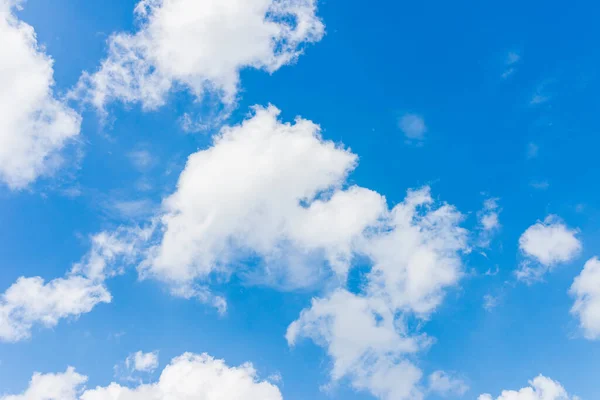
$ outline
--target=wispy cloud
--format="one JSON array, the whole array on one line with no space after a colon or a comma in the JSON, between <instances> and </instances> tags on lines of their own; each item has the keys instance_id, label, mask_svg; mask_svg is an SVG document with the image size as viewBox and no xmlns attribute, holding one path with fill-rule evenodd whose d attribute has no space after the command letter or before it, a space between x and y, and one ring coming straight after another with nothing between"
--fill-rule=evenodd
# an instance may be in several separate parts
<instances>
[{"instance_id":1,"label":"wispy cloud","mask_svg":"<svg viewBox=\"0 0 600 400\"><path fill-rule=\"evenodd\" d=\"M420 141L424 140L425 133L427 132L427 127L422 116L416 114L408 113L400 118L399 122L399 126L401 130L405 136L408 140Z\"/></svg>"},{"instance_id":2,"label":"wispy cloud","mask_svg":"<svg viewBox=\"0 0 600 400\"><path fill-rule=\"evenodd\" d=\"M507 79L510 76L516 71L516 67L519 62L521 58L520 54L516 53L518 52L511 51L506 55L505 62L505 67L504 71L501 76L503 79Z\"/></svg>"}]
</instances>

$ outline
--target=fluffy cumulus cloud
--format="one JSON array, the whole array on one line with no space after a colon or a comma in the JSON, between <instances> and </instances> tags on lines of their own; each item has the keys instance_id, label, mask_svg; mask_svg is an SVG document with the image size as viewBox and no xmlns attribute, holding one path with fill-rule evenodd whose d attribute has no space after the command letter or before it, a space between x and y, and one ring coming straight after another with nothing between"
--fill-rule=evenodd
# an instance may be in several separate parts
<instances>
[{"instance_id":1,"label":"fluffy cumulus cloud","mask_svg":"<svg viewBox=\"0 0 600 400\"><path fill-rule=\"evenodd\" d=\"M61 319L78 317L89 312L98 304L111 302L112 298L104 283L105 279L121 272L122 268L117 266L119 262L128 263L137 253L138 243L144 240L147 231L136 229L122 229L112 233L104 232L91 237L91 248L81 261L73 265L65 277L46 282L40 277L21 277L0 296L0 341L16 342L30 337L32 329L35 325L50 327L56 326Z\"/></svg>"},{"instance_id":2,"label":"fluffy cumulus cloud","mask_svg":"<svg viewBox=\"0 0 600 400\"><path fill-rule=\"evenodd\" d=\"M199 355L187 353L174 359L162 372L157 382L149 384L141 384L135 387L128 387L113 383L107 386L84 390L83 385L87 379L70 368L63 374L35 374L26 390L20 395L0 396L0 400L187 400L192 398L199 400L282 400L282 396L278 388L269 382L258 380L256 371L249 362L238 367L228 367L224 361L215 359L205 354Z\"/></svg>"},{"instance_id":3,"label":"fluffy cumulus cloud","mask_svg":"<svg viewBox=\"0 0 600 400\"><path fill-rule=\"evenodd\" d=\"M151 248L141 268L142 274L154 276L181 286L195 279L205 279L212 273L230 273L232 268L245 259L259 257L271 278L295 287L313 284L320 264L314 261L324 259L342 276L347 272L353 253L366 228L376 223L386 206L382 196L370 190L354 186L342 188L348 173L356 166L357 155L320 137L320 128L312 122L298 118L293 124L279 122L279 110L272 106L267 108L256 108L253 116L239 125L225 128L215 138L211 147L191 155L179 179L176 192L164 200L159 242Z\"/></svg>"},{"instance_id":4,"label":"fluffy cumulus cloud","mask_svg":"<svg viewBox=\"0 0 600 400\"><path fill-rule=\"evenodd\" d=\"M428 189L409 192L405 200L387 213L378 230L371 231L361 247L362 252L371 259L373 264L363 291L357 294L341 288L327 297L313 300L312 305L301 313L300 317L289 326L286 337L290 345L295 345L300 338L308 338L325 348L333 363L331 379L335 382L345 377L349 378L356 389L368 391L379 399L419 399L423 397L421 385L422 371L409 360L408 356L428 346L432 341L425 336L411 333L403 320L407 315L426 317L441 303L445 288L456 284L462 274L460 252L468 250L466 232L459 226L462 216L452 207L445 204L435 208Z\"/></svg>"},{"instance_id":5,"label":"fluffy cumulus cloud","mask_svg":"<svg viewBox=\"0 0 600 400\"><path fill-rule=\"evenodd\" d=\"M13 342L28 338L30 336L33 325L38 324L48 327L54 327L61 318L76 317L92 310L98 303L107 303L111 301L111 296L103 285L80 276L71 276L66 278L59 278L46 283L39 277L27 278L21 277L0 296L0 340Z\"/></svg>"},{"instance_id":6,"label":"fluffy cumulus cloud","mask_svg":"<svg viewBox=\"0 0 600 400\"><path fill-rule=\"evenodd\" d=\"M528 259L522 263L521 267L517 272L517 277L522 280L528 281L540 279L546 272L558 264L572 261L580 252L582 248L582 244L578 238L578 230L568 228L556 215L550 215L543 221L539 221L535 224L529 227L521 236L519 240L519 247L522 252Z\"/></svg>"},{"instance_id":7,"label":"fluffy cumulus cloud","mask_svg":"<svg viewBox=\"0 0 600 400\"><path fill-rule=\"evenodd\" d=\"M331 380L335 382L350 376L353 387L360 390L367 390L382 399L419 399L423 397L417 386L423 374L412 362L406 360L406 356L416 352L427 344L426 337L410 337L402 324L398 324L392 311L384 301L366 296L361 296L339 289L326 298L314 299L310 308L303 310L298 320L289 325L286 337L290 345L294 345L302 337L308 338L325 347L332 360Z\"/></svg>"},{"instance_id":8,"label":"fluffy cumulus cloud","mask_svg":"<svg viewBox=\"0 0 600 400\"><path fill-rule=\"evenodd\" d=\"M0 400L72 400L76 399L80 387L87 381L86 377L75 372L74 368L70 367L64 373L52 374L45 374L35 373L29 383L29 387L21 394L17 395L0 395Z\"/></svg>"},{"instance_id":9,"label":"fluffy cumulus cloud","mask_svg":"<svg viewBox=\"0 0 600 400\"><path fill-rule=\"evenodd\" d=\"M436 393L442 396L456 395L457 396L463 396L469 389L468 385L462 380L443 371L434 371L429 377L429 386L428 384L429 391Z\"/></svg>"},{"instance_id":10,"label":"fluffy cumulus cloud","mask_svg":"<svg viewBox=\"0 0 600 400\"><path fill-rule=\"evenodd\" d=\"M53 61L38 44L33 27L19 20L14 13L21 4L22 0L0 0L0 93L0 180L13 189L24 188L41 176L52 174L61 163L61 150L79 133L81 120L79 115L54 96L53 91Z\"/></svg>"},{"instance_id":11,"label":"fluffy cumulus cloud","mask_svg":"<svg viewBox=\"0 0 600 400\"><path fill-rule=\"evenodd\" d=\"M127 369L131 371L146 372L153 372L158 366L159 360L157 351L146 353L139 351L128 356L125 361L125 365Z\"/></svg>"},{"instance_id":12,"label":"fluffy cumulus cloud","mask_svg":"<svg viewBox=\"0 0 600 400\"><path fill-rule=\"evenodd\" d=\"M575 315L579 318L581 327L586 338L591 339L600 339L600 260L595 257L587 261L581 273L575 279L571 287L570 292L576 299L571 311Z\"/></svg>"},{"instance_id":13,"label":"fluffy cumulus cloud","mask_svg":"<svg viewBox=\"0 0 600 400\"><path fill-rule=\"evenodd\" d=\"M210 0L206 1L186 0L141 0L135 8L139 29L134 33L115 33L108 40L108 55L96 73L83 75L77 91L100 110L110 101L119 100L128 103L140 102L145 109L153 109L163 104L168 93L175 89L182 88L188 90L198 99L208 94L215 94L225 105L234 103L239 87L239 72L245 68L256 68L272 73L284 65L295 61L301 53L303 44L320 40L324 33L324 25L316 15L316 0Z\"/></svg>"},{"instance_id":14,"label":"fluffy cumulus cloud","mask_svg":"<svg viewBox=\"0 0 600 400\"><path fill-rule=\"evenodd\" d=\"M561 384L553 380L542 375L539 376L530 381L528 386L519 390L504 390L497 398L489 394L483 394L478 397L478 400L579 400L578 396L573 396L568 394Z\"/></svg>"}]
</instances>

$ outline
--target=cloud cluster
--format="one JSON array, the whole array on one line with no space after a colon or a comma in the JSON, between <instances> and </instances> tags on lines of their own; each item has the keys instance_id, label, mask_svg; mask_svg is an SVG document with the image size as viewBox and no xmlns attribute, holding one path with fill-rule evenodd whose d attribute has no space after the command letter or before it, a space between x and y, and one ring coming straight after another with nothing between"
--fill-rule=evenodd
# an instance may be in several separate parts
<instances>
[{"instance_id":1,"label":"cloud cluster","mask_svg":"<svg viewBox=\"0 0 600 400\"><path fill-rule=\"evenodd\" d=\"M53 61L38 44L33 27L19 20L13 12L23 3L19 0L0 0L0 69L0 155L0 181L12 189L23 189L40 177L52 174L61 164L61 150L80 133L81 117L53 94Z\"/></svg>"},{"instance_id":2,"label":"cloud cluster","mask_svg":"<svg viewBox=\"0 0 600 400\"><path fill-rule=\"evenodd\" d=\"M571 287L570 292L576 299L570 312L578 317L585 336L587 338L592 340L600 338L600 260L596 257L587 261L582 271L575 279Z\"/></svg>"},{"instance_id":3,"label":"cloud cluster","mask_svg":"<svg viewBox=\"0 0 600 400\"><path fill-rule=\"evenodd\" d=\"M528 259L522 263L520 268L516 274L518 279L526 281L533 281L541 279L542 276L558 264L572 261L580 252L582 248L582 244L578 238L578 230L568 228L556 215L550 215L543 221L539 221L535 224L529 227L521 236L519 240L519 247L522 252Z\"/></svg>"},{"instance_id":4,"label":"cloud cluster","mask_svg":"<svg viewBox=\"0 0 600 400\"><path fill-rule=\"evenodd\" d=\"M0 400L187 400L192 398L199 400L282 400L282 396L278 388L269 382L258 380L256 371L251 364L247 363L237 367L228 367L223 360L215 359L206 354L199 355L187 353L173 359L169 365L163 370L157 382L150 384L141 384L135 387L128 387L113 383L107 386L84 390L83 385L88 378L79 374L72 368L68 368L64 374L35 374L30 382L29 386L22 394L16 395L0 396Z\"/></svg>"},{"instance_id":5,"label":"cloud cluster","mask_svg":"<svg viewBox=\"0 0 600 400\"><path fill-rule=\"evenodd\" d=\"M140 276L154 278L167 282L173 294L210 303L224 312L225 300L210 293L209 286L214 275L242 274L285 289L315 285L318 279L327 278L338 288L313 302L288 329L287 338L290 344L305 336L326 348L333 361L332 381L349 377L355 388L368 391L382 399L408 399L423 396L420 384L422 373L406 356L428 346L431 342L426 336L412 333L403 321L407 317L427 318L442 301L445 289L456 284L462 275L461 253L468 251L467 231L460 227L463 216L451 206L433 201L428 187L409 191L403 202L389 210L384 196L368 189L348 184L348 174L357 166L357 156L342 146L322 139L318 125L298 117L293 124L278 120L279 110L272 106L265 108L255 107L253 115L239 125L223 128L210 147L192 154L180 176L176 191L163 201L163 208L147 229L121 229L111 234L102 233L94 237L92 249L69 274L98 283L122 271L116 261L137 265ZM346 286L346 277L358 257L369 265L361 292L352 292ZM350 329L359 319L361 329Z\"/></svg>"},{"instance_id":6,"label":"cloud cluster","mask_svg":"<svg viewBox=\"0 0 600 400\"><path fill-rule=\"evenodd\" d=\"M162 105L171 91L181 88L190 91L198 100L209 94L215 94L225 105L234 103L239 87L239 72L245 68L260 69L272 73L284 65L295 61L302 51L302 44L319 41L324 33L324 25L316 15L316 0L211 0L198 2L194 0L142 0L135 6L135 13L138 20L138 31L132 34L123 32L113 34L108 41L108 54L96 73L83 75L75 92L99 109L103 110L107 103L117 100L126 103L141 103L145 109L153 109Z\"/></svg>"},{"instance_id":7,"label":"cloud cluster","mask_svg":"<svg viewBox=\"0 0 600 400\"><path fill-rule=\"evenodd\" d=\"M478 400L561 400L579 400L578 396L572 396L568 394L561 384L551 379L541 375L530 381L528 386L517 391L511 390L504 390L496 399L489 394L483 394L478 397Z\"/></svg>"},{"instance_id":8,"label":"cloud cluster","mask_svg":"<svg viewBox=\"0 0 600 400\"><path fill-rule=\"evenodd\" d=\"M346 289L338 289L325 298L314 299L311 306L303 311L298 319L289 326L286 337L290 345L296 345L299 338L309 338L326 349L333 362L331 377L333 382L349 377L355 388L368 391L379 399L421 399L424 391L420 386L422 371L410 361L408 356L430 345L431 340L424 335L414 335L406 325L405 318L410 315L425 319L441 303L445 289L457 283L462 273L461 252L468 251L466 231L459 226L463 216L452 207L444 204L436 208L427 188L417 191L409 191L405 200L387 213L379 230L370 233L363 245L363 252L374 262L361 293L354 293Z\"/></svg>"}]
</instances>

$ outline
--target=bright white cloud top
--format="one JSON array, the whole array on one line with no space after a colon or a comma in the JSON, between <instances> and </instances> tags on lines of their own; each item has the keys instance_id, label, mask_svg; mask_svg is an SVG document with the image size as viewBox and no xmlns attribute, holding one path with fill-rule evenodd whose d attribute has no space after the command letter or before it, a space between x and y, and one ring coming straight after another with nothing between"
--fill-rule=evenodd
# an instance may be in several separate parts
<instances>
[{"instance_id":1,"label":"bright white cloud top","mask_svg":"<svg viewBox=\"0 0 600 400\"><path fill-rule=\"evenodd\" d=\"M12 189L23 189L40 177L51 175L62 163L61 150L80 133L81 117L53 94L53 61L38 43L33 27L19 20L13 12L21 5L22 0L0 0L0 88L0 165L0 181Z\"/></svg>"},{"instance_id":2,"label":"bright white cloud top","mask_svg":"<svg viewBox=\"0 0 600 400\"><path fill-rule=\"evenodd\" d=\"M579 231L575 229L568 228L556 215L550 215L543 221L539 221L535 224L529 227L521 236L519 240L519 247L523 254L528 257L530 261L525 261L517 272L517 278L527 281L538 280L547 272L558 264L572 261L581 251L582 245L578 237ZM532 262L538 265L531 265Z\"/></svg>"},{"instance_id":3,"label":"bright white cloud top","mask_svg":"<svg viewBox=\"0 0 600 400\"><path fill-rule=\"evenodd\" d=\"M256 108L253 116L239 125L222 129L211 147L191 155L179 179L177 190L164 201L159 243L151 249L141 272L180 285L220 272L228 273L248 256L259 256L270 268L272 277L294 287L312 285L318 276L313 273L320 268L314 261L325 258L338 274L345 275L364 229L375 223L385 210L385 201L379 194L360 187L342 188L348 173L356 166L357 155L320 137L320 128L312 122L298 118L293 125L277 120L279 110L272 106L267 108Z\"/></svg>"},{"instance_id":4,"label":"bright white cloud top","mask_svg":"<svg viewBox=\"0 0 600 400\"><path fill-rule=\"evenodd\" d=\"M518 390L504 390L497 398L489 394L483 394L478 397L478 400L578 400L580 399L576 396L569 395L565 389L560 383L553 380L542 375L540 375L529 382L529 386Z\"/></svg>"},{"instance_id":5,"label":"bright white cloud top","mask_svg":"<svg viewBox=\"0 0 600 400\"><path fill-rule=\"evenodd\" d=\"M571 311L575 315L579 318L580 324L586 338L591 339L600 339L600 260L596 257L587 261L582 271L575 279L571 287L570 292L576 299Z\"/></svg>"},{"instance_id":6,"label":"bright white cloud top","mask_svg":"<svg viewBox=\"0 0 600 400\"><path fill-rule=\"evenodd\" d=\"M157 382L129 388L112 382L109 386L85 390L83 384L87 381L87 377L79 374L72 368L68 368L65 373L55 374L35 374L30 382L29 386L22 394L1 396L0 400L166 400L187 400L191 398L201 400L283 400L280 391L274 384L258 380L257 374L251 363L247 363L237 367L228 367L223 360L215 359L206 354L199 355L187 353L173 359L169 365L163 370Z\"/></svg>"},{"instance_id":7,"label":"bright white cloud top","mask_svg":"<svg viewBox=\"0 0 600 400\"><path fill-rule=\"evenodd\" d=\"M183 88L199 99L208 94L215 94L226 105L234 103L239 87L239 72L245 68L260 69L272 73L284 65L294 62L302 52L303 44L319 41L324 33L324 25L316 15L316 0L212 0L199 2L194 0L141 0L134 9L140 30L133 34L123 32L114 34L108 40L108 55L96 73L83 75L77 91L100 110L108 103L115 100L127 103L141 103L145 109L153 109L163 105L168 94L173 90Z\"/></svg>"}]
</instances>

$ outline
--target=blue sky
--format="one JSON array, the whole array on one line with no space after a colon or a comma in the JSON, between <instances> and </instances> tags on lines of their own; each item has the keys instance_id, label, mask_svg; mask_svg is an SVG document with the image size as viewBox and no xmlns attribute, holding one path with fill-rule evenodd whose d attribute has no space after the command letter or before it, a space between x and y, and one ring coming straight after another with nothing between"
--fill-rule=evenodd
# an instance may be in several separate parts
<instances>
[{"instance_id":1,"label":"blue sky","mask_svg":"<svg viewBox=\"0 0 600 400\"><path fill-rule=\"evenodd\" d=\"M567 400L596 398L600 351L600 264L595 258L600 241L598 134L598 5L591 2L562 3L380 2L293 0L211 1L167 0L80 2L64 0L0 0L0 57L8 67L0 69L0 148L0 263L0 400L110 400L101 390L114 382L122 393L146 385L149 391L172 379L214 382L211 395L199 386L191 393L199 399L437 399L441 398ZM67 366L88 378L49 398L36 396L32 373L57 374L53 385L68 381ZM194 365L194 378L176 375L184 362ZM176 358L187 352L215 358ZM257 372L237 368L249 361Z\"/></svg>"}]
</instances>

